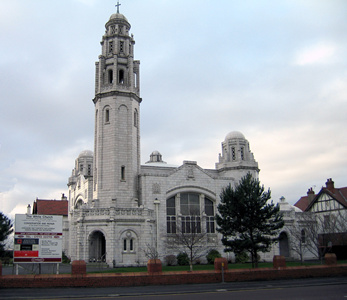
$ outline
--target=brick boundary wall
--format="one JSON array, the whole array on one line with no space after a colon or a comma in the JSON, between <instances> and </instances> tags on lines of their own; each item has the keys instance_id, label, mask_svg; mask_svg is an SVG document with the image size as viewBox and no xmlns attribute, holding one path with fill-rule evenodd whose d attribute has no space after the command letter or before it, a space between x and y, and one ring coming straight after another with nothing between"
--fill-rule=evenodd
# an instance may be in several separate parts
<instances>
[{"instance_id":1,"label":"brick boundary wall","mask_svg":"<svg viewBox=\"0 0 347 300\"><path fill-rule=\"evenodd\" d=\"M147 267L148 273L151 274L161 273L162 271L162 263L160 259L150 259L149 261L148 259Z\"/></svg>"},{"instance_id":2,"label":"brick boundary wall","mask_svg":"<svg viewBox=\"0 0 347 300\"><path fill-rule=\"evenodd\" d=\"M72 262L71 267L71 271L72 275L85 275L86 273L86 262L83 260L76 260Z\"/></svg>"},{"instance_id":3,"label":"brick boundary wall","mask_svg":"<svg viewBox=\"0 0 347 300\"><path fill-rule=\"evenodd\" d=\"M223 266L224 271L227 270L228 270L228 262L226 258L220 257L222 258L215 258L214 263L214 270L217 271L221 271Z\"/></svg>"},{"instance_id":4,"label":"brick boundary wall","mask_svg":"<svg viewBox=\"0 0 347 300\"><path fill-rule=\"evenodd\" d=\"M105 287L128 286L159 285L187 284L202 283L217 283L222 281L222 275L220 271L186 271L182 272L168 272L156 274L150 274L146 272L136 273L122 273L84 274L66 274L54 275L50 274L36 275L5 275L0 277L0 288L19 288L62 287ZM306 267L288 267L281 269L268 268L228 270L224 271L224 278L225 282L264 280L322 277L341 276L347 276L347 264L342 265L331 265L333 266L322 265Z\"/></svg>"},{"instance_id":5,"label":"brick boundary wall","mask_svg":"<svg viewBox=\"0 0 347 300\"><path fill-rule=\"evenodd\" d=\"M273 267L276 269L282 268L286 268L286 264L285 257L280 255L275 255L273 258Z\"/></svg>"}]
</instances>

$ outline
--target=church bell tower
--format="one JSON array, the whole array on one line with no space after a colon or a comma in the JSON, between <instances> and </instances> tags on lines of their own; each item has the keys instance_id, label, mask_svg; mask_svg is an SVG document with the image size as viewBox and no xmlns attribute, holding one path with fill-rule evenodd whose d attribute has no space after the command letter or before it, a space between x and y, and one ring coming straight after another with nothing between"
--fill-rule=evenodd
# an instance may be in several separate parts
<instances>
[{"instance_id":1,"label":"church bell tower","mask_svg":"<svg viewBox=\"0 0 347 300\"><path fill-rule=\"evenodd\" d=\"M129 35L130 24L124 15L119 13L119 6L117 6L117 13L111 15L109 21L105 24L106 30L101 42L102 52L96 65L95 72L95 96L93 100L95 107L94 167L93 195L94 207L135 207L140 205L138 197L138 177L140 169L140 104L142 100L140 94L139 61L134 60L134 47L135 43L133 35Z\"/></svg>"}]
</instances>

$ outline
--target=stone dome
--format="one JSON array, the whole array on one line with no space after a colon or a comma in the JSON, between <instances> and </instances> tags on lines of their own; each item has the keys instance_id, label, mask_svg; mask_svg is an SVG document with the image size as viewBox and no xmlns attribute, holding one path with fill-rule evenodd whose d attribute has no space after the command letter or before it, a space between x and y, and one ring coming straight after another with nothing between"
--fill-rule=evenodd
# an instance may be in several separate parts
<instances>
[{"instance_id":1,"label":"stone dome","mask_svg":"<svg viewBox=\"0 0 347 300\"><path fill-rule=\"evenodd\" d=\"M128 22L127 18L122 14L118 13L113 14L111 15L109 20L113 20L117 19L119 20L123 20L127 22Z\"/></svg>"},{"instance_id":2,"label":"stone dome","mask_svg":"<svg viewBox=\"0 0 347 300\"><path fill-rule=\"evenodd\" d=\"M245 137L241 132L237 131L233 131L229 132L225 138L225 141L227 141L231 139L245 139Z\"/></svg>"},{"instance_id":3,"label":"stone dome","mask_svg":"<svg viewBox=\"0 0 347 300\"><path fill-rule=\"evenodd\" d=\"M79 154L78 158L85 157L93 157L93 152L90 150L85 150L83 151Z\"/></svg>"}]
</instances>

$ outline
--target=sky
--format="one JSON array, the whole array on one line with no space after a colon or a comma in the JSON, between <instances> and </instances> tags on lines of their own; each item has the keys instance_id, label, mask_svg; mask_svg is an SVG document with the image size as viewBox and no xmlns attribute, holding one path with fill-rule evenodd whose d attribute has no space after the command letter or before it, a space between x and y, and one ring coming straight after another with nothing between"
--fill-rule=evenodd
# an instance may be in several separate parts
<instances>
[{"instance_id":1,"label":"sky","mask_svg":"<svg viewBox=\"0 0 347 300\"><path fill-rule=\"evenodd\" d=\"M141 98L141 160L144 164L153 150L159 150L168 164L181 165L184 160L194 160L203 168L214 168L221 150L221 143L230 131L241 131L245 136L260 168L259 179L266 189L270 188L274 203L283 195L292 205L312 187L317 193L329 178L333 178L336 187L347 186L347 37L347 1L343 0L220 0L216 1L194 0L122 0L120 10L130 22L135 41L135 59L140 60ZM62 193L68 194L67 182L78 154L85 149L93 150L94 112L94 87L95 65L101 52L100 42L105 30L104 26L115 9L116 0L0 0L0 7L0 211L13 218L16 213L26 213L26 207L36 199L60 199Z\"/></svg>"}]
</instances>

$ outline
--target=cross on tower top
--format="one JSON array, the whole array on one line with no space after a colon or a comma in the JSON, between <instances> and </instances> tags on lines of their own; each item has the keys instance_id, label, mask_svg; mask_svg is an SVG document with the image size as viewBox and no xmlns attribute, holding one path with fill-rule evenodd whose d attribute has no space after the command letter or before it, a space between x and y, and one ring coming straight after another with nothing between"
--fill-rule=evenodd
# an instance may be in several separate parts
<instances>
[{"instance_id":1,"label":"cross on tower top","mask_svg":"<svg viewBox=\"0 0 347 300\"><path fill-rule=\"evenodd\" d=\"M116 5L115 5L117 8L117 13L119 13L119 6L121 5L118 0Z\"/></svg>"}]
</instances>

